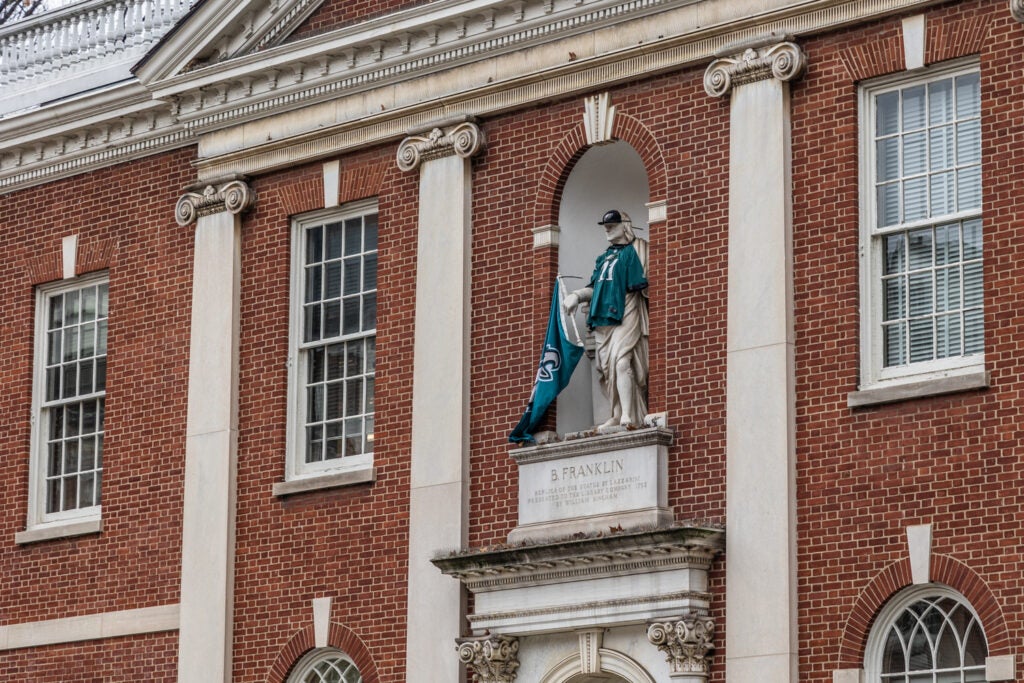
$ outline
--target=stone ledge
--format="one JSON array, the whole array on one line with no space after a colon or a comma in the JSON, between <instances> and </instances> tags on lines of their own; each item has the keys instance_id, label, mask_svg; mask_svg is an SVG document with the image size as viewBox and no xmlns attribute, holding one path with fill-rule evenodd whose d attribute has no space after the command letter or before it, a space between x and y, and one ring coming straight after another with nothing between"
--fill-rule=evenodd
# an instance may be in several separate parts
<instances>
[{"instance_id":1,"label":"stone ledge","mask_svg":"<svg viewBox=\"0 0 1024 683\"><path fill-rule=\"evenodd\" d=\"M371 467L364 468L326 475L275 483L272 490L274 496L281 497L306 492L376 482L376 467Z\"/></svg>"},{"instance_id":2,"label":"stone ledge","mask_svg":"<svg viewBox=\"0 0 1024 683\"><path fill-rule=\"evenodd\" d=\"M15 533L15 543L21 545L45 541L98 533L102 532L102 519L73 522L59 525L35 528Z\"/></svg>"},{"instance_id":3,"label":"stone ledge","mask_svg":"<svg viewBox=\"0 0 1024 683\"><path fill-rule=\"evenodd\" d=\"M883 404L960 392L987 388L990 384L989 373L982 369L963 374L954 375L893 384L881 384L849 393L847 399L848 407L853 408Z\"/></svg>"},{"instance_id":4,"label":"stone ledge","mask_svg":"<svg viewBox=\"0 0 1024 683\"><path fill-rule=\"evenodd\" d=\"M672 443L674 435L672 430L665 428L641 428L606 434L600 434L596 432L585 432L586 436L545 444L511 449L508 454L520 465L588 454L593 454L652 445L668 446Z\"/></svg>"}]
</instances>

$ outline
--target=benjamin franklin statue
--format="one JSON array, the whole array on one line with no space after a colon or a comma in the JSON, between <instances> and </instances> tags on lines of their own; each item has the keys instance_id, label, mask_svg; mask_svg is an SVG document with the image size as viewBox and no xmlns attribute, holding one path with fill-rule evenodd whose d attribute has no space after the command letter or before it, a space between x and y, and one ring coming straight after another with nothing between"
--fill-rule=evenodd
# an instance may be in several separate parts
<instances>
[{"instance_id":1,"label":"benjamin franklin statue","mask_svg":"<svg viewBox=\"0 0 1024 683\"><path fill-rule=\"evenodd\" d=\"M587 323L593 329L596 342L596 364L601 384L611 407L611 418L599 427L641 425L647 412L648 347L649 325L647 294L648 242L635 235L628 215L618 210L609 210L598 224L604 227L609 246L597 259L589 285L570 293L565 299L565 307L571 313L583 302L590 301L590 308Z\"/></svg>"}]
</instances>

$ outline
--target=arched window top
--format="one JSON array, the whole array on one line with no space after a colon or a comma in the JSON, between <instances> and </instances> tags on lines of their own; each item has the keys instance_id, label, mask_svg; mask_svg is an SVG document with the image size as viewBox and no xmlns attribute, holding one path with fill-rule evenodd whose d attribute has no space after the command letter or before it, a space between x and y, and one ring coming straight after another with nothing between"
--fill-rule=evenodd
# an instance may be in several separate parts
<instances>
[{"instance_id":1,"label":"arched window top","mask_svg":"<svg viewBox=\"0 0 1024 683\"><path fill-rule=\"evenodd\" d=\"M967 683L984 681L987 645L982 626L972 606L962 595L946 587L927 585L905 590L895 597L883 608L871 632L866 653L866 667L869 681L883 683L912 681L916 683Z\"/></svg>"},{"instance_id":2,"label":"arched window top","mask_svg":"<svg viewBox=\"0 0 1024 683\"><path fill-rule=\"evenodd\" d=\"M320 648L308 652L296 665L292 674L288 679L288 683L362 683L362 676L355 664L346 654L339 650L332 648Z\"/></svg>"}]
</instances>

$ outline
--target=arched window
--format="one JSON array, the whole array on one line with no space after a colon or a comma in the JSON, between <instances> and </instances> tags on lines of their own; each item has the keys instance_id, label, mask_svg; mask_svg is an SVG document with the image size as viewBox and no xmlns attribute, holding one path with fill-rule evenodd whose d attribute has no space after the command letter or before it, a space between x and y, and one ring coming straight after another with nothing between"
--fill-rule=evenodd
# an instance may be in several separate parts
<instances>
[{"instance_id":1,"label":"arched window","mask_svg":"<svg viewBox=\"0 0 1024 683\"><path fill-rule=\"evenodd\" d=\"M982 625L972 607L962 595L948 588L929 585L906 590L889 602L879 615L870 635L866 660L867 680L876 683L968 683L985 681L985 662L988 652Z\"/></svg>"},{"instance_id":2,"label":"arched window","mask_svg":"<svg viewBox=\"0 0 1024 683\"><path fill-rule=\"evenodd\" d=\"M331 648L320 648L308 652L296 665L292 674L288 679L288 683L362 683L362 676L355 664L349 657L339 650Z\"/></svg>"}]
</instances>

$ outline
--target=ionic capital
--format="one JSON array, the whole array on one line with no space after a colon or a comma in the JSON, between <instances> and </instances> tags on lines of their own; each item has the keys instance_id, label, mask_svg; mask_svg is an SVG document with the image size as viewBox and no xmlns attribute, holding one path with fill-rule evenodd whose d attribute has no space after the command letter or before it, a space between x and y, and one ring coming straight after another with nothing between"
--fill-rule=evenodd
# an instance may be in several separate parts
<instances>
[{"instance_id":1,"label":"ionic capital","mask_svg":"<svg viewBox=\"0 0 1024 683\"><path fill-rule=\"evenodd\" d=\"M232 214L239 214L255 204L256 194L244 180L234 179L222 184L210 184L202 187L200 192L192 191L187 192L180 197L175 208L175 215L177 223L182 226L189 225L202 216L207 216L226 211Z\"/></svg>"},{"instance_id":2,"label":"ionic capital","mask_svg":"<svg viewBox=\"0 0 1024 683\"><path fill-rule=\"evenodd\" d=\"M1013 18L1020 23L1024 23L1024 0L1010 0L1009 5L1010 12Z\"/></svg>"},{"instance_id":3,"label":"ionic capital","mask_svg":"<svg viewBox=\"0 0 1024 683\"><path fill-rule=\"evenodd\" d=\"M792 42L787 41L764 47L746 49L742 54L731 57L725 57L715 60L707 69L704 76L704 84L707 94L713 97L721 97L728 93L733 87L752 82L774 78L784 81L794 80L802 74L806 66L806 56L798 45Z\"/></svg>"},{"instance_id":4,"label":"ionic capital","mask_svg":"<svg viewBox=\"0 0 1024 683\"><path fill-rule=\"evenodd\" d=\"M416 169L421 162L455 154L463 158L471 158L484 147L484 134L476 123L464 122L447 129L435 127L426 135L413 135L404 139L399 146L396 159L399 169L406 172Z\"/></svg>"},{"instance_id":5,"label":"ionic capital","mask_svg":"<svg viewBox=\"0 0 1024 683\"><path fill-rule=\"evenodd\" d=\"M456 647L460 661L472 670L474 683L511 683L515 680L519 663L518 657L519 645L518 638L500 635L491 635L487 636L460 638L456 640Z\"/></svg>"},{"instance_id":6,"label":"ionic capital","mask_svg":"<svg viewBox=\"0 0 1024 683\"><path fill-rule=\"evenodd\" d=\"M692 615L652 622L648 623L648 640L666 654L671 676L700 677L707 677L710 671L711 657L710 653L713 649L714 621L708 616Z\"/></svg>"}]
</instances>

